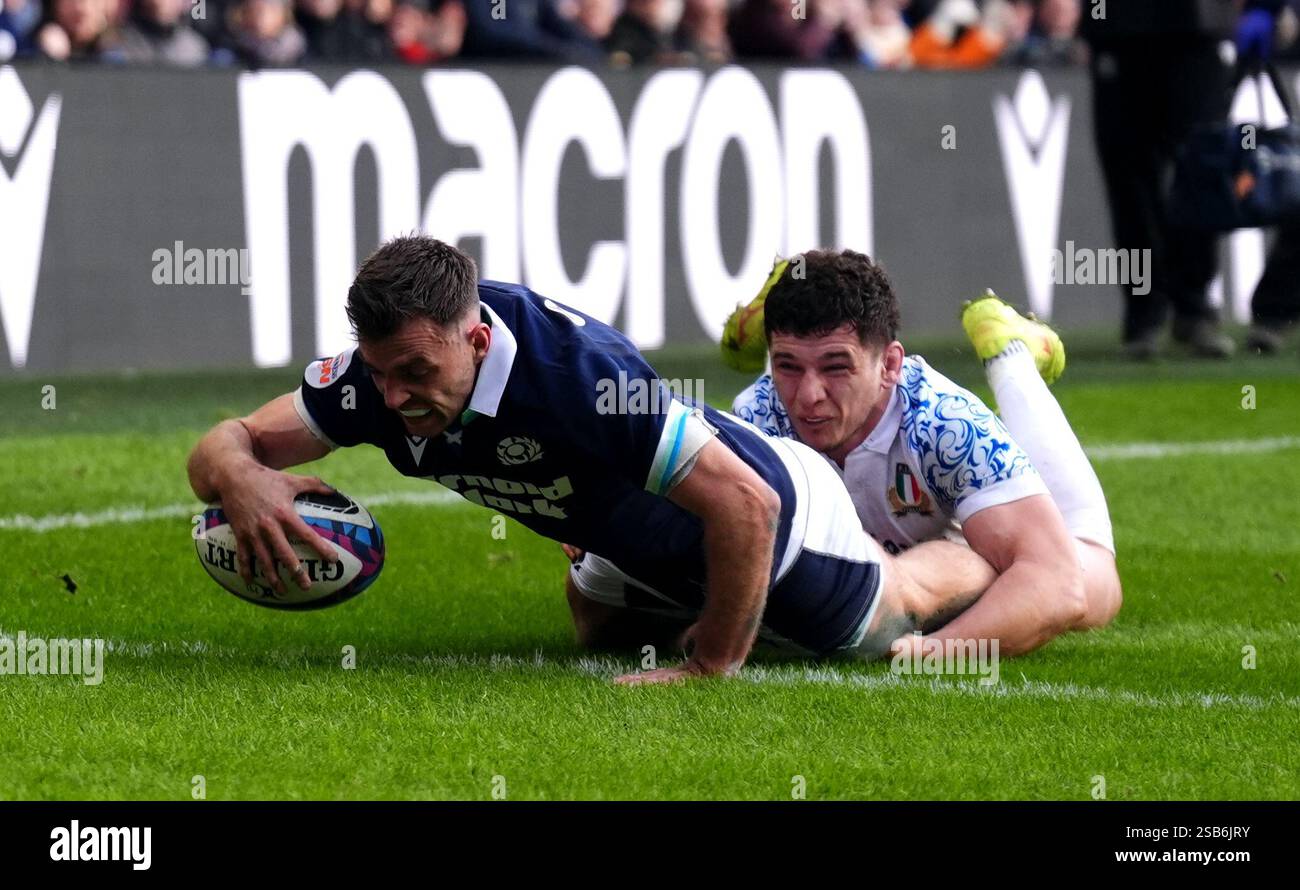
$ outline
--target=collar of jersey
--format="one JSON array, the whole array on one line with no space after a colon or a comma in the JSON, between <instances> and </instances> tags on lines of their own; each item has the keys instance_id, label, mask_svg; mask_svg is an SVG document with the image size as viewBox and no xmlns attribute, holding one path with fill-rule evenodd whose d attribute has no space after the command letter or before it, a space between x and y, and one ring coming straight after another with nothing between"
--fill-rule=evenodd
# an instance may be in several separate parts
<instances>
[{"instance_id":1,"label":"collar of jersey","mask_svg":"<svg viewBox=\"0 0 1300 890\"><path fill-rule=\"evenodd\" d=\"M903 409L903 395L899 384L894 387L887 408L876 426L859 447L864 449L883 454L888 454L898 431Z\"/></svg>"},{"instance_id":2,"label":"collar of jersey","mask_svg":"<svg viewBox=\"0 0 1300 890\"><path fill-rule=\"evenodd\" d=\"M481 314L492 330L492 338L487 352L480 366L478 377L467 408L460 417L460 424L465 425L481 414L495 418L518 351L517 341L513 333L491 307L481 302Z\"/></svg>"}]
</instances>

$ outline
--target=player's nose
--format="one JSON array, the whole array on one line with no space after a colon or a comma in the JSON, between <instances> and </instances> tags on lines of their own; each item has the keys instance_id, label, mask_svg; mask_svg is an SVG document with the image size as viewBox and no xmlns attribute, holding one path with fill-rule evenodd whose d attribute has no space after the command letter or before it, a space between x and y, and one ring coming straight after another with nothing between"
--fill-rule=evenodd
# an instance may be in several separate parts
<instances>
[{"instance_id":1,"label":"player's nose","mask_svg":"<svg viewBox=\"0 0 1300 890\"><path fill-rule=\"evenodd\" d=\"M819 377L816 373L809 372L804 374L800 381L797 394L800 405L807 407L817 404L824 397L825 389Z\"/></svg>"},{"instance_id":2,"label":"player's nose","mask_svg":"<svg viewBox=\"0 0 1300 890\"><path fill-rule=\"evenodd\" d=\"M391 410L397 411L401 409L409 399L406 390L399 385L390 382L386 382L384 390L384 397L385 405Z\"/></svg>"}]
</instances>

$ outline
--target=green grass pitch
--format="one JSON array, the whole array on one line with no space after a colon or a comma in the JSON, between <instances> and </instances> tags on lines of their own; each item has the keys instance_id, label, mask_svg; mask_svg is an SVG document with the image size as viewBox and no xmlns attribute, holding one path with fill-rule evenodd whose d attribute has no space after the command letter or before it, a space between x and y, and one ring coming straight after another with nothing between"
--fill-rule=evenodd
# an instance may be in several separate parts
<instances>
[{"instance_id":1,"label":"green grass pitch","mask_svg":"<svg viewBox=\"0 0 1300 890\"><path fill-rule=\"evenodd\" d=\"M494 789L513 799L790 799L801 776L809 799L1088 798L1102 775L1107 799L1300 798L1300 368L1294 355L1211 364L1170 361L1147 368L1115 364L1085 338L1067 340L1072 361L1056 391L1086 447L1094 448L1115 524L1127 603L1113 627L1058 640L1030 657L1003 660L999 685L893 676L885 664L814 664L758 658L736 679L664 688L617 689L608 679L637 665L635 659L584 658L573 642L561 585L566 563L557 547L509 521L504 541L493 538L491 511L433 498L434 486L397 476L375 450L344 451L308 468L359 499L375 498L390 550L383 576L367 593L337 608L302 615L258 609L222 592L199 568L188 533L195 502L184 479L185 455L204 429L295 386L296 371L43 378L32 374L0 379L0 637L103 637L110 646L99 686L66 676L0 675L0 799L191 798L193 777L203 776L208 799L492 798ZM709 400L723 405L746 380L722 370L710 351L685 349L651 357L665 377L702 378ZM956 380L987 395L980 369L954 341L909 344ZM1137 455L1105 448L1126 443L1178 445ZM356 647L356 669L342 668L344 646ZM45 385L54 385L55 410L41 407ZM1242 407L1246 386L1253 387L1255 407Z\"/></svg>"}]
</instances>

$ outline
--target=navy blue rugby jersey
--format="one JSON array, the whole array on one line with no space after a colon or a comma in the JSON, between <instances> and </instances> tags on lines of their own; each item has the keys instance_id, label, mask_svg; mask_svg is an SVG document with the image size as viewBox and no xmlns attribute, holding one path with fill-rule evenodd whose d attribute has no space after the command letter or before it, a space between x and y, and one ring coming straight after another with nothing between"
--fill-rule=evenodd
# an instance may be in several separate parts
<instances>
[{"instance_id":1,"label":"navy blue rugby jersey","mask_svg":"<svg viewBox=\"0 0 1300 890\"><path fill-rule=\"evenodd\" d=\"M478 288L483 315L493 334L465 412L446 431L430 439L409 435L398 412L388 408L355 349L310 364L294 400L300 416L316 436L332 447L377 446L401 474L435 481L472 502L511 516L543 536L572 544L611 560L633 577L662 591L698 587L702 605L704 558L700 519L662 496L681 465L683 435L693 411L699 411L720 438L781 496L782 510L773 563L774 581L790 535L796 497L787 467L762 433L729 415L673 395L628 339L611 327L515 284L481 281Z\"/></svg>"}]
</instances>

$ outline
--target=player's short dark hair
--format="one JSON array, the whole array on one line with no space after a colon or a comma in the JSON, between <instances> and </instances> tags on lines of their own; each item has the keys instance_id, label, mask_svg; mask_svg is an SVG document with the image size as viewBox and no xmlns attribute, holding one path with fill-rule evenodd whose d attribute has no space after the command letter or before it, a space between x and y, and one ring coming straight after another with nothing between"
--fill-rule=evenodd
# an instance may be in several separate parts
<instances>
[{"instance_id":1,"label":"player's short dark hair","mask_svg":"<svg viewBox=\"0 0 1300 890\"><path fill-rule=\"evenodd\" d=\"M769 342L774 332L803 337L824 336L849 323L864 346L882 347L896 339L900 323L900 311L896 295L884 270L865 255L849 250L838 251L817 249L792 257L784 272L770 290L764 306L764 326Z\"/></svg>"},{"instance_id":2,"label":"player's short dark hair","mask_svg":"<svg viewBox=\"0 0 1300 890\"><path fill-rule=\"evenodd\" d=\"M414 234L397 237L380 246L362 264L348 293L346 311L358 340L374 342L391 335L409 318L428 318L443 327L458 321L478 302L478 272L474 259L451 245L428 236Z\"/></svg>"}]
</instances>

